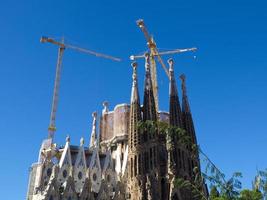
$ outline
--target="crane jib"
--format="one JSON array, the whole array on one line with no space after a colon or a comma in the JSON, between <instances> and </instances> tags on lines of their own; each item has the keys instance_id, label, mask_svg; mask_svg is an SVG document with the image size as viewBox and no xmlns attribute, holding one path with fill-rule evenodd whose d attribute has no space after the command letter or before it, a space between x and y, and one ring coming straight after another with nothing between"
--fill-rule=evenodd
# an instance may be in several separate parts
<instances>
[{"instance_id":1,"label":"crane jib","mask_svg":"<svg viewBox=\"0 0 267 200\"><path fill-rule=\"evenodd\" d=\"M58 58L57 60L56 73L54 85L53 96L51 112L50 116L50 120L48 129L49 133L48 136L52 141L56 130L56 115L58 104L59 89L61 72L62 62L63 53L66 47L67 48L72 49L77 51L91 55L108 59L115 61L121 61L121 59L119 58L96 52L86 49L67 44L62 40L62 42L59 42L51 38L50 38L43 36L40 40L41 43L44 43L48 42L53 44L59 46Z\"/></svg>"}]
</instances>

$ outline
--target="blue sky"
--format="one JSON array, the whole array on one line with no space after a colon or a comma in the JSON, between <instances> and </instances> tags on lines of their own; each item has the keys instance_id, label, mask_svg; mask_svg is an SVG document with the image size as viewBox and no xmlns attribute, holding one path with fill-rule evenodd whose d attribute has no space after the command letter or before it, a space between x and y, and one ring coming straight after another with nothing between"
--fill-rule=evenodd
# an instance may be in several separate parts
<instances>
[{"instance_id":1,"label":"blue sky","mask_svg":"<svg viewBox=\"0 0 267 200\"><path fill-rule=\"evenodd\" d=\"M38 41L42 35L52 36L58 39L62 36L66 37L66 42L97 51L120 57L124 60L119 63L67 50L64 55L57 122L56 142L64 144L66 134L70 135L72 144L79 144L79 138L83 136L88 145L91 126L91 113L96 110L101 112L103 100L109 100L111 109L118 103L129 102L131 83L131 71L129 55L142 53L147 49L144 37L134 21L143 17L149 30L154 36L158 46L161 50L196 46L200 50L196 53L174 55L176 77L182 73L186 73L189 96L199 143L203 149L220 169L229 176L236 171L242 171L244 187L249 187L257 169L267 168L266 150L267 130L266 116L267 110L267 72L266 50L267 42L267 4L264 0L246 1L214 1L210 0L202 1L185 0L169 1L63 1L17 1L11 0L0 2L0 119L1 141L0 159L1 195L5 200L24 199L26 194L28 179L28 169L33 162L37 161L38 152L41 142L47 135L57 52L57 48L49 44L42 44ZM168 81L162 69L159 67L160 108L165 111L168 107ZM140 92L143 87L144 62L140 60L138 69ZM164 57L165 61L170 57Z\"/></svg>"}]
</instances>

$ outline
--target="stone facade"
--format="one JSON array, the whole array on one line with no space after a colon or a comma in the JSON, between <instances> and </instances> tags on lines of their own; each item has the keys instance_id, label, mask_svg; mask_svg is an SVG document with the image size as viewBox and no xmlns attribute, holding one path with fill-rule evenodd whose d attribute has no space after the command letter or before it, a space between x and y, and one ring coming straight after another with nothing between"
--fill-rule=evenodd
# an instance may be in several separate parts
<instances>
[{"instance_id":1,"label":"stone facade","mask_svg":"<svg viewBox=\"0 0 267 200\"><path fill-rule=\"evenodd\" d=\"M165 122L172 126L184 129L195 145L197 142L193 122L186 91L185 80L185 75L181 76L182 84L182 106L180 105L178 93L173 70L173 61L169 60L170 85L169 96L170 101L169 112L157 112L152 87L149 58L146 55L144 92L143 103L141 106L139 95L137 76L137 64L133 62L133 79L130 104L120 104L115 107L113 111L109 111L107 102L104 103L104 108L100 117L99 126L97 124L97 114L93 112L93 119L91 137L89 146L85 145L82 137L79 147L71 145L70 138L66 138L65 146L59 147L53 142L51 138L43 141L40 150L38 162L33 164L31 168L28 189L27 200L102 200L113 199L122 200L126 199L135 200L195 200L190 191L181 191L174 186L174 179L180 177L192 181L195 175L193 170L196 166L200 169L199 157L192 158L192 153L190 147L178 142L177 136L173 135L166 135L157 131L142 130L137 123L149 121L155 122L160 121Z\"/></svg>"}]
</instances>

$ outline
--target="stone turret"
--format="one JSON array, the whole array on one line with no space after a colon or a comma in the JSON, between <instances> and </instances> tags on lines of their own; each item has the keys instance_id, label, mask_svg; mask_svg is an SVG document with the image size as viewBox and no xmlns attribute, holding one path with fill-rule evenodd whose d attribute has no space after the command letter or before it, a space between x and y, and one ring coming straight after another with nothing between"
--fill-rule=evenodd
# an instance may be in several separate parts
<instances>
[{"instance_id":1,"label":"stone turret","mask_svg":"<svg viewBox=\"0 0 267 200\"><path fill-rule=\"evenodd\" d=\"M130 151L134 150L135 147L136 149L137 144L141 144L141 134L138 128L138 123L142 120L141 115L140 101L138 88L137 77L137 63L133 63L132 65L133 69L133 80L131 96L130 115L130 124L129 143Z\"/></svg>"},{"instance_id":2,"label":"stone turret","mask_svg":"<svg viewBox=\"0 0 267 200\"><path fill-rule=\"evenodd\" d=\"M138 126L138 124L142 119L141 114L140 101L138 89L137 76L137 63L132 63L133 71L133 79L131 95L130 112L130 128L128 140L129 149L128 160L128 173L129 177L128 182L128 197L132 200L139 199L140 196L143 196L144 189L140 183L143 183L143 180L141 180L142 176L142 171L143 171L141 167L142 166L141 157L142 152L141 148L142 138L141 132Z\"/></svg>"}]
</instances>

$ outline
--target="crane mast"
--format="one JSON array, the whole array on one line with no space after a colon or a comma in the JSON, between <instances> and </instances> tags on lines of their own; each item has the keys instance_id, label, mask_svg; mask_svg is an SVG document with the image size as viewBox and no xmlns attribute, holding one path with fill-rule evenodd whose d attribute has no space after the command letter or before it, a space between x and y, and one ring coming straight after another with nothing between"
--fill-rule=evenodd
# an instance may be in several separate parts
<instances>
[{"instance_id":1,"label":"crane mast","mask_svg":"<svg viewBox=\"0 0 267 200\"><path fill-rule=\"evenodd\" d=\"M147 44L150 50L149 55L150 55L149 57L151 72L151 76L153 88L153 92L155 103L156 110L158 111L158 90L157 75L155 59L155 56L158 55L155 41L154 40L150 35L148 31L145 26L144 21L141 19L136 22L140 29L142 30L147 41ZM161 62L164 69L167 74L167 76L169 76L168 73L166 66L165 66L160 57L159 55L158 58L159 62Z\"/></svg>"},{"instance_id":2,"label":"crane mast","mask_svg":"<svg viewBox=\"0 0 267 200\"><path fill-rule=\"evenodd\" d=\"M54 86L53 95L52 105L48 130L48 138L50 142L48 143L52 144L52 143L56 129L56 114L58 106L59 89L60 83L62 64L62 60L65 49L71 49L84 53L91 55L108 59L115 61L120 61L121 59L115 57L100 53L90 50L82 48L67 44L66 45L62 39L62 42L59 42L51 38L45 37L41 37L41 38L40 42L43 43L48 42L53 44L59 46L58 53L56 69L56 73Z\"/></svg>"},{"instance_id":3,"label":"crane mast","mask_svg":"<svg viewBox=\"0 0 267 200\"><path fill-rule=\"evenodd\" d=\"M140 19L136 21L136 22L138 26L142 31L143 32L146 39L149 50L150 60L151 71L151 75L153 87L153 91L156 107L157 112L159 107L158 98L158 91L157 72L155 58L156 57L158 61L163 68L168 78L170 79L169 72L166 66L161 57L161 55L165 55L172 54L187 52L191 51L195 51L198 49L194 47L193 48L181 49L177 49L169 51L161 52L158 51L156 44L153 37L150 35L144 23L143 19ZM131 61L132 60L140 58L145 58L145 53L144 55L140 55L134 56L135 55L130 56Z\"/></svg>"},{"instance_id":4,"label":"crane mast","mask_svg":"<svg viewBox=\"0 0 267 200\"><path fill-rule=\"evenodd\" d=\"M62 62L63 55L65 48L65 47L60 46L58 50L58 56L57 60L56 73L54 86L53 95L52 106L51 110L50 119L48 130L48 138L50 139L54 138L54 134L56 130L55 121L56 117L56 113L58 105L58 101L59 87L61 74Z\"/></svg>"}]
</instances>

